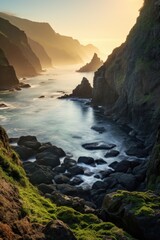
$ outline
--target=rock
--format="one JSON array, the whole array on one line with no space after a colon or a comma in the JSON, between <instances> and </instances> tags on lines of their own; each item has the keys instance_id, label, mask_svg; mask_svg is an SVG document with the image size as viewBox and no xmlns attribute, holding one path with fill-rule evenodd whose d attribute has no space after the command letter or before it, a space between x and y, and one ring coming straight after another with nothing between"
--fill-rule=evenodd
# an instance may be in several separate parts
<instances>
[{"instance_id":1,"label":"rock","mask_svg":"<svg viewBox=\"0 0 160 240\"><path fill-rule=\"evenodd\" d=\"M76 160L68 158L69 157L66 157L63 162L62 166L63 166L67 169L76 165L77 164Z\"/></svg>"},{"instance_id":2,"label":"rock","mask_svg":"<svg viewBox=\"0 0 160 240\"><path fill-rule=\"evenodd\" d=\"M115 178L119 184L123 186L125 188L130 191L134 191L136 189L137 185L136 177L134 175L125 173L114 173L110 174L110 177Z\"/></svg>"},{"instance_id":3,"label":"rock","mask_svg":"<svg viewBox=\"0 0 160 240\"><path fill-rule=\"evenodd\" d=\"M58 184L57 186L57 190L58 190L62 193L66 195L74 196L78 196L77 195L78 190L77 187L69 185L70 184Z\"/></svg>"},{"instance_id":4,"label":"rock","mask_svg":"<svg viewBox=\"0 0 160 240\"><path fill-rule=\"evenodd\" d=\"M30 88L31 87L30 84L22 82L19 83L20 88Z\"/></svg>"},{"instance_id":5,"label":"rock","mask_svg":"<svg viewBox=\"0 0 160 240\"><path fill-rule=\"evenodd\" d=\"M35 155L35 151L33 149L23 146L12 146L12 148L19 156L22 161L25 161L29 159Z\"/></svg>"},{"instance_id":6,"label":"rock","mask_svg":"<svg viewBox=\"0 0 160 240\"><path fill-rule=\"evenodd\" d=\"M78 163L83 163L89 165L94 165L94 163L95 163L93 158L91 157L87 157L83 156L78 158Z\"/></svg>"},{"instance_id":7,"label":"rock","mask_svg":"<svg viewBox=\"0 0 160 240\"><path fill-rule=\"evenodd\" d=\"M64 173L66 170L67 169L63 166L58 166L54 168L53 171L55 174Z\"/></svg>"},{"instance_id":8,"label":"rock","mask_svg":"<svg viewBox=\"0 0 160 240\"><path fill-rule=\"evenodd\" d=\"M160 204L160 197L150 192L134 192L120 191L116 193L107 194L104 199L102 209L106 215L108 221L113 221L119 223L121 227L127 229L128 234L129 233L137 239L153 240L159 240L160 232L159 224L160 218L159 211L156 210L160 208L159 202Z\"/></svg>"},{"instance_id":9,"label":"rock","mask_svg":"<svg viewBox=\"0 0 160 240\"><path fill-rule=\"evenodd\" d=\"M100 133L102 133L106 131L107 130L103 127L96 126L92 126L91 129Z\"/></svg>"},{"instance_id":10,"label":"rock","mask_svg":"<svg viewBox=\"0 0 160 240\"><path fill-rule=\"evenodd\" d=\"M94 72L103 65L103 60L102 62L96 53L94 53L93 57L90 62L91 63L88 63L84 66L80 68L77 72Z\"/></svg>"},{"instance_id":11,"label":"rock","mask_svg":"<svg viewBox=\"0 0 160 240\"><path fill-rule=\"evenodd\" d=\"M45 97L46 96L43 95L39 96L40 99L45 98Z\"/></svg>"},{"instance_id":12,"label":"rock","mask_svg":"<svg viewBox=\"0 0 160 240\"><path fill-rule=\"evenodd\" d=\"M81 82L81 84L80 84L73 90L71 95L68 96L70 97L85 98L91 98L92 96L92 88L87 78L84 77Z\"/></svg>"},{"instance_id":13,"label":"rock","mask_svg":"<svg viewBox=\"0 0 160 240\"><path fill-rule=\"evenodd\" d=\"M69 184L74 185L79 185L84 181L79 177L74 177L69 183Z\"/></svg>"},{"instance_id":14,"label":"rock","mask_svg":"<svg viewBox=\"0 0 160 240\"><path fill-rule=\"evenodd\" d=\"M135 156L139 158L144 158L148 156L148 151L147 151L144 149L138 148L140 147L133 147L135 146L131 147L126 151L126 154L129 156Z\"/></svg>"},{"instance_id":15,"label":"rock","mask_svg":"<svg viewBox=\"0 0 160 240\"><path fill-rule=\"evenodd\" d=\"M109 150L115 147L116 145L111 143L99 142L94 142L92 143L87 143L82 145L82 147L88 150L106 150L104 149Z\"/></svg>"},{"instance_id":16,"label":"rock","mask_svg":"<svg viewBox=\"0 0 160 240\"><path fill-rule=\"evenodd\" d=\"M76 166L71 167L67 170L73 175L71 176L82 174L84 174L84 171L82 167L76 165Z\"/></svg>"},{"instance_id":17,"label":"rock","mask_svg":"<svg viewBox=\"0 0 160 240\"><path fill-rule=\"evenodd\" d=\"M105 158L115 157L119 155L120 152L116 150L112 150L108 151L105 155Z\"/></svg>"},{"instance_id":18,"label":"rock","mask_svg":"<svg viewBox=\"0 0 160 240\"><path fill-rule=\"evenodd\" d=\"M107 164L107 162L105 160L101 159L96 159L95 162L98 166L99 165Z\"/></svg>"},{"instance_id":19,"label":"rock","mask_svg":"<svg viewBox=\"0 0 160 240\"><path fill-rule=\"evenodd\" d=\"M114 167L113 165L113 170L114 168L115 172L124 172L124 173L128 172L129 169L131 169L131 170L140 164L141 161L137 160L130 161L126 160L122 160L121 162L117 162L117 163Z\"/></svg>"},{"instance_id":20,"label":"rock","mask_svg":"<svg viewBox=\"0 0 160 240\"><path fill-rule=\"evenodd\" d=\"M50 144L51 143L46 143L48 144L42 144L42 145L38 150L38 154L41 153L45 154L46 152L46 154L51 153L58 156L59 157L64 157L66 155L64 151L62 150L64 149L62 149Z\"/></svg>"},{"instance_id":21,"label":"rock","mask_svg":"<svg viewBox=\"0 0 160 240\"><path fill-rule=\"evenodd\" d=\"M102 181L97 181L93 184L92 189L106 189L107 184Z\"/></svg>"},{"instance_id":22,"label":"rock","mask_svg":"<svg viewBox=\"0 0 160 240\"><path fill-rule=\"evenodd\" d=\"M35 163L29 162L24 162L23 166L32 184L38 185L42 183L48 184L52 184L52 180L54 176L53 172L52 171L51 167L46 166L38 165L34 162Z\"/></svg>"},{"instance_id":23,"label":"rock","mask_svg":"<svg viewBox=\"0 0 160 240\"><path fill-rule=\"evenodd\" d=\"M102 177L102 179L108 177L112 172L113 174L113 170L112 169L108 169L104 171L100 171L100 173Z\"/></svg>"},{"instance_id":24,"label":"rock","mask_svg":"<svg viewBox=\"0 0 160 240\"><path fill-rule=\"evenodd\" d=\"M59 157L56 156L52 154L48 154L47 156L45 153L45 156L41 158L39 158L36 160L36 164L40 165L49 166L53 168L54 168L60 165L60 162ZM36 156L37 158L37 155Z\"/></svg>"},{"instance_id":25,"label":"rock","mask_svg":"<svg viewBox=\"0 0 160 240\"><path fill-rule=\"evenodd\" d=\"M4 108L8 107L6 104L2 103L0 103L0 108Z\"/></svg>"},{"instance_id":26,"label":"rock","mask_svg":"<svg viewBox=\"0 0 160 240\"><path fill-rule=\"evenodd\" d=\"M48 223L46 227L44 229L45 238L48 240L55 240L53 239L60 240L64 239L67 240L75 240L77 239L68 227L68 226L61 221L59 220L52 220L52 221Z\"/></svg>"},{"instance_id":27,"label":"rock","mask_svg":"<svg viewBox=\"0 0 160 240\"><path fill-rule=\"evenodd\" d=\"M109 163L109 167L115 169L116 165L117 167L118 161L116 161L112 162L110 165Z\"/></svg>"},{"instance_id":28,"label":"rock","mask_svg":"<svg viewBox=\"0 0 160 240\"><path fill-rule=\"evenodd\" d=\"M49 193L50 194L56 190L56 189L55 185L51 184L46 184L42 183L37 186L40 191L44 194Z\"/></svg>"},{"instance_id":29,"label":"rock","mask_svg":"<svg viewBox=\"0 0 160 240\"><path fill-rule=\"evenodd\" d=\"M54 177L54 181L58 184L68 183L70 180L68 177L62 174L60 174Z\"/></svg>"},{"instance_id":30,"label":"rock","mask_svg":"<svg viewBox=\"0 0 160 240\"><path fill-rule=\"evenodd\" d=\"M21 136L18 140L17 144L20 146L23 146L36 150L40 148L41 144L42 143L38 142L37 138L34 136L30 136L31 135L27 136Z\"/></svg>"}]
</instances>

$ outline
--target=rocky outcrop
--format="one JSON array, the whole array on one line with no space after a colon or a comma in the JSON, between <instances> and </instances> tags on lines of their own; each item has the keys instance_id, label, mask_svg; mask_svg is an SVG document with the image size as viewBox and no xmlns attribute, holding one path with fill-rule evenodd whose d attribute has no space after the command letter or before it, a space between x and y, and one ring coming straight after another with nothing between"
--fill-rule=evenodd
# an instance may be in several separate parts
<instances>
[{"instance_id":1,"label":"rocky outcrop","mask_svg":"<svg viewBox=\"0 0 160 240\"><path fill-rule=\"evenodd\" d=\"M78 70L76 71L79 72L94 72L98 70L103 64L103 62L98 56L95 52L94 55L90 62L85 65Z\"/></svg>"},{"instance_id":2,"label":"rocky outcrop","mask_svg":"<svg viewBox=\"0 0 160 240\"><path fill-rule=\"evenodd\" d=\"M19 82L17 78L13 67L9 65L9 63L4 54L2 50L0 48L0 77L1 75L0 80L0 90L6 90L14 88L18 86Z\"/></svg>"},{"instance_id":3,"label":"rocky outcrop","mask_svg":"<svg viewBox=\"0 0 160 240\"><path fill-rule=\"evenodd\" d=\"M70 97L85 98L91 98L92 96L92 88L87 78L84 77L81 82L81 84L80 84L73 90L71 95L70 96Z\"/></svg>"},{"instance_id":4,"label":"rocky outcrop","mask_svg":"<svg viewBox=\"0 0 160 240\"><path fill-rule=\"evenodd\" d=\"M9 15L4 13L0 13L0 16L8 20L13 24L24 31L26 31L25 32L29 38L39 43L43 47L50 58L51 58L54 65L71 64L82 63L85 58L90 58L93 54L94 52L98 52L98 49L94 46L90 44L85 46L81 44L78 40L76 40L71 37L61 35L55 32L52 28L48 23L39 22L35 22L25 19L17 18L19 17Z\"/></svg>"},{"instance_id":5,"label":"rocky outcrop","mask_svg":"<svg viewBox=\"0 0 160 240\"><path fill-rule=\"evenodd\" d=\"M144 136L150 136L146 138L146 144L153 144L154 137L159 124L160 112L159 92L160 90L160 46L157 40L160 36L160 24L159 20L160 16L160 8L159 1L151 0L145 0L143 8L140 11L140 15L137 20L136 24L130 32L125 42L120 47L115 49L101 68L95 73L93 93L93 105L102 105L106 107L106 112L108 116L110 115L116 120L122 123L130 123L136 130L141 132Z\"/></svg>"},{"instance_id":6,"label":"rocky outcrop","mask_svg":"<svg viewBox=\"0 0 160 240\"><path fill-rule=\"evenodd\" d=\"M42 70L41 67L39 60L30 47L28 43L28 41L27 37L24 32L19 29L13 25L9 23L10 22L2 18L0 18L0 48L2 48L9 62L9 64L13 65L14 68L16 72L17 76L22 77L29 76L33 76L37 74Z\"/></svg>"}]
</instances>

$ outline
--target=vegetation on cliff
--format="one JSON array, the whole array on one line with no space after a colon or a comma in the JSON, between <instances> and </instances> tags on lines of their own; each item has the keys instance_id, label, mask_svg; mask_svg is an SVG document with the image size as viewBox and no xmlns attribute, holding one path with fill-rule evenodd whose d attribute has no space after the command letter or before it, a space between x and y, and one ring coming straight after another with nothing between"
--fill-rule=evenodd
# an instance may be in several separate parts
<instances>
[{"instance_id":1,"label":"vegetation on cliff","mask_svg":"<svg viewBox=\"0 0 160 240\"><path fill-rule=\"evenodd\" d=\"M159 124L160 112L159 92L160 90L160 70L159 66L160 60L160 42L158 41L160 34L160 24L159 20L160 16L160 6L159 1L153 0L145 0L143 8L140 10L140 14L135 25L129 34L125 42L120 47L115 49L101 68L95 73L93 93L93 102L95 105L100 104L105 106L114 119L118 120L124 123L129 123L142 133L150 136L147 139L147 144L153 144L152 138L155 134Z\"/></svg>"}]
</instances>

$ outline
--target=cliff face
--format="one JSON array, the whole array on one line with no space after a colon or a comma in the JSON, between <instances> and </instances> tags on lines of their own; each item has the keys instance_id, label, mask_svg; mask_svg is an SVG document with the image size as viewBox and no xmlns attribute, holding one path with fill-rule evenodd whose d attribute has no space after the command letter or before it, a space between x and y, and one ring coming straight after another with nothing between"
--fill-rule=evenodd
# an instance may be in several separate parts
<instances>
[{"instance_id":1,"label":"cliff face","mask_svg":"<svg viewBox=\"0 0 160 240\"><path fill-rule=\"evenodd\" d=\"M36 55L39 59L41 64L44 68L52 67L52 61L51 59L47 54L44 48L37 42L32 40L33 39L28 39L29 44Z\"/></svg>"},{"instance_id":2,"label":"cliff face","mask_svg":"<svg viewBox=\"0 0 160 240\"><path fill-rule=\"evenodd\" d=\"M28 43L28 40L24 32L20 30L16 27L9 23L10 22L1 18L0 19L0 46L3 50L9 62L15 69L17 75L21 77L26 76L31 76L35 75L41 71L41 66L39 60L35 54L33 52L30 47Z\"/></svg>"},{"instance_id":3,"label":"cliff face","mask_svg":"<svg viewBox=\"0 0 160 240\"><path fill-rule=\"evenodd\" d=\"M140 15L135 25L127 37L126 42L116 49L112 53L102 67L95 73L93 95L93 104L99 104L105 106L108 113L115 119L125 123L129 123L146 136L152 133L154 137L159 124L160 110L159 90L160 92L160 40L159 42L160 34L160 1L152 0L145 0L144 5L140 12Z\"/></svg>"},{"instance_id":4,"label":"cliff face","mask_svg":"<svg viewBox=\"0 0 160 240\"><path fill-rule=\"evenodd\" d=\"M25 32L29 38L41 44L55 65L60 64L72 64L81 63L87 56L87 58L92 56L94 52L98 52L98 49L92 45L83 46L76 40L71 37L61 35L55 32L48 23L43 23L30 21L26 19L23 19L13 16L2 13L0 13L0 16L8 20L13 24L24 31L26 31Z\"/></svg>"},{"instance_id":5,"label":"cliff face","mask_svg":"<svg viewBox=\"0 0 160 240\"><path fill-rule=\"evenodd\" d=\"M8 61L5 56L2 50L0 48L0 90L5 90L10 89L16 87L19 83L19 82L17 78L13 67L9 65Z\"/></svg>"}]
</instances>

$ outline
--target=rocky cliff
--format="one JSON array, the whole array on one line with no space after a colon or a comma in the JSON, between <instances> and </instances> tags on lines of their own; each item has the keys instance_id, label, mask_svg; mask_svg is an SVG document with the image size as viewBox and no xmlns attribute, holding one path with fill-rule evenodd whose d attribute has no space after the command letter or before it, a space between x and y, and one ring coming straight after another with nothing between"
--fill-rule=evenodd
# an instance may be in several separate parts
<instances>
[{"instance_id":1,"label":"rocky cliff","mask_svg":"<svg viewBox=\"0 0 160 240\"><path fill-rule=\"evenodd\" d=\"M43 67L45 68L52 67L52 61L51 59L47 54L45 50L42 45L41 46L38 42L31 40L33 39L28 38L28 40L29 44L36 55L39 59L42 66Z\"/></svg>"},{"instance_id":2,"label":"rocky cliff","mask_svg":"<svg viewBox=\"0 0 160 240\"><path fill-rule=\"evenodd\" d=\"M41 65L38 58L37 57L33 52L28 43L28 40L24 32L18 29L18 28L11 24L6 20L2 18L0 18L0 48L2 48L9 62L15 69L17 76L23 77L24 76L33 76L40 72L42 69L41 70Z\"/></svg>"},{"instance_id":3,"label":"rocky cliff","mask_svg":"<svg viewBox=\"0 0 160 240\"><path fill-rule=\"evenodd\" d=\"M0 48L0 90L5 90L10 89L16 87L19 83L18 79L17 78L13 67L9 65L8 61L5 56L2 50Z\"/></svg>"},{"instance_id":4,"label":"rocky cliff","mask_svg":"<svg viewBox=\"0 0 160 240\"><path fill-rule=\"evenodd\" d=\"M154 0L145 0L139 16L135 25L130 32L125 42L119 47L115 49L101 68L95 73L93 95L93 104L105 106L107 116L111 115L116 120L123 123L127 123L134 127L136 131L147 137L146 138L146 145L152 144L159 124L160 112L160 102L159 98L160 86L160 40L159 42L160 34L160 1Z\"/></svg>"},{"instance_id":5,"label":"rocky cliff","mask_svg":"<svg viewBox=\"0 0 160 240\"><path fill-rule=\"evenodd\" d=\"M95 52L93 56L93 57L90 62L85 65L78 70L77 72L94 72L98 70L103 64L103 62L98 56Z\"/></svg>"},{"instance_id":6,"label":"rocky cliff","mask_svg":"<svg viewBox=\"0 0 160 240\"><path fill-rule=\"evenodd\" d=\"M8 20L13 24L24 31L26 31L25 32L29 38L41 44L47 53L50 58L51 56L52 62L53 60L53 65L62 64L74 64L83 62L84 59L92 56L94 52L98 52L98 49L92 45L91 44L86 46L81 45L78 40L73 39L72 37L64 36L55 32L52 28L48 23L35 22L25 19L17 18L19 17L9 15L4 13L0 13L0 16Z\"/></svg>"}]
</instances>

